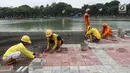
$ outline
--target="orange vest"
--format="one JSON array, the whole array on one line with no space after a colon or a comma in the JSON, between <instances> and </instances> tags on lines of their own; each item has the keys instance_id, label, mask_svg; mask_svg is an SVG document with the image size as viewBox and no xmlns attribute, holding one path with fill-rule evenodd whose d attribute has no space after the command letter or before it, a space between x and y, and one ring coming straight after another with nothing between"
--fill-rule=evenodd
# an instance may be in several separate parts
<instances>
[{"instance_id":1,"label":"orange vest","mask_svg":"<svg viewBox=\"0 0 130 73\"><path fill-rule=\"evenodd\" d=\"M90 24L90 17L88 13L85 13L84 16L84 20L86 25L89 26Z\"/></svg>"},{"instance_id":2,"label":"orange vest","mask_svg":"<svg viewBox=\"0 0 130 73\"><path fill-rule=\"evenodd\" d=\"M101 35L103 35L105 37L112 36L112 28L109 26L105 27L107 28L102 28Z\"/></svg>"},{"instance_id":3,"label":"orange vest","mask_svg":"<svg viewBox=\"0 0 130 73\"><path fill-rule=\"evenodd\" d=\"M86 25L86 33L88 31L88 27L90 24L90 17L87 12L86 14L85 12L84 16L84 20Z\"/></svg>"}]
</instances>

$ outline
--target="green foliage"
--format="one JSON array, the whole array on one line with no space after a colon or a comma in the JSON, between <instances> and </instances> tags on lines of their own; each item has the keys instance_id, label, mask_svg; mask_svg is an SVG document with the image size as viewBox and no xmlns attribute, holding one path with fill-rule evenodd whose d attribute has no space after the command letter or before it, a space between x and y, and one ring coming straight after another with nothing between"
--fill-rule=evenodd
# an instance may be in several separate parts
<instances>
[{"instance_id":1,"label":"green foliage","mask_svg":"<svg viewBox=\"0 0 130 73\"><path fill-rule=\"evenodd\" d=\"M47 4L46 6L40 5L42 6L29 7L31 6L26 5L22 5L18 7L13 8L11 7L0 7L0 18L38 18L53 17L61 17L66 16L64 17L77 16L83 16L84 13L87 8L90 8L90 14L95 16L102 15L119 15L118 10L118 6L120 2L118 0L114 0L112 1L108 3L108 2L104 4L99 3L92 5L85 4L80 8L74 8L69 4L63 2L55 3L55 2L50 5ZM130 4L128 4L127 7L127 13L125 14L130 15Z\"/></svg>"}]
</instances>

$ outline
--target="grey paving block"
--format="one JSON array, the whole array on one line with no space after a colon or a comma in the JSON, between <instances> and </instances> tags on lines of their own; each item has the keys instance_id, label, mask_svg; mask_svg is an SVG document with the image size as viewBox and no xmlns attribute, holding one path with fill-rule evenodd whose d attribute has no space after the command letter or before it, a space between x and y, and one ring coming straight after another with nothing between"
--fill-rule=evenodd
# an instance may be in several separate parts
<instances>
[{"instance_id":1,"label":"grey paving block","mask_svg":"<svg viewBox=\"0 0 130 73\"><path fill-rule=\"evenodd\" d=\"M61 70L63 70L66 69L64 70L69 69L70 71L70 66L61 66Z\"/></svg>"},{"instance_id":2,"label":"grey paving block","mask_svg":"<svg viewBox=\"0 0 130 73\"><path fill-rule=\"evenodd\" d=\"M28 73L28 66L25 66L21 71L21 73Z\"/></svg>"},{"instance_id":3,"label":"grey paving block","mask_svg":"<svg viewBox=\"0 0 130 73\"><path fill-rule=\"evenodd\" d=\"M41 58L36 58L34 59L33 59L31 63L29 65L29 70L32 69L39 69L43 67L43 65L46 61Z\"/></svg>"},{"instance_id":4,"label":"grey paving block","mask_svg":"<svg viewBox=\"0 0 130 73\"><path fill-rule=\"evenodd\" d=\"M32 72L34 73L43 73L43 70L41 69L36 69L36 70ZM30 73L30 72L29 71L29 73Z\"/></svg>"},{"instance_id":5,"label":"grey paving block","mask_svg":"<svg viewBox=\"0 0 130 73\"><path fill-rule=\"evenodd\" d=\"M102 65L98 66L95 66L97 69L99 73L108 73L106 69L105 70L104 66L100 66Z\"/></svg>"},{"instance_id":6,"label":"grey paving block","mask_svg":"<svg viewBox=\"0 0 130 73\"><path fill-rule=\"evenodd\" d=\"M128 65L123 65L123 69L128 73L130 73L130 66Z\"/></svg>"},{"instance_id":7,"label":"grey paving block","mask_svg":"<svg viewBox=\"0 0 130 73\"><path fill-rule=\"evenodd\" d=\"M41 66L41 64L43 60L40 58L36 58L34 59L33 59L31 63L32 63L33 66Z\"/></svg>"},{"instance_id":8,"label":"grey paving block","mask_svg":"<svg viewBox=\"0 0 130 73\"><path fill-rule=\"evenodd\" d=\"M86 66L79 66L79 69L82 70L87 70Z\"/></svg>"},{"instance_id":9,"label":"grey paving block","mask_svg":"<svg viewBox=\"0 0 130 73\"><path fill-rule=\"evenodd\" d=\"M71 70L70 73L80 73L79 70Z\"/></svg>"},{"instance_id":10,"label":"grey paving block","mask_svg":"<svg viewBox=\"0 0 130 73\"><path fill-rule=\"evenodd\" d=\"M127 73L127 71L120 65L115 65L113 66L112 66L115 70L117 73Z\"/></svg>"},{"instance_id":11,"label":"grey paving block","mask_svg":"<svg viewBox=\"0 0 130 73\"><path fill-rule=\"evenodd\" d=\"M107 73L117 73L114 68L110 65L104 65L105 69L109 72Z\"/></svg>"},{"instance_id":12,"label":"grey paving block","mask_svg":"<svg viewBox=\"0 0 130 73\"><path fill-rule=\"evenodd\" d=\"M61 70L61 66L53 66L53 69L51 70Z\"/></svg>"},{"instance_id":13,"label":"grey paving block","mask_svg":"<svg viewBox=\"0 0 130 73\"><path fill-rule=\"evenodd\" d=\"M43 71L52 71L53 66L44 66L43 69Z\"/></svg>"},{"instance_id":14,"label":"grey paving block","mask_svg":"<svg viewBox=\"0 0 130 73\"><path fill-rule=\"evenodd\" d=\"M94 66L86 66L88 72L91 73L95 73L93 72L97 73L96 72L98 73L98 71L96 67Z\"/></svg>"},{"instance_id":15,"label":"grey paving block","mask_svg":"<svg viewBox=\"0 0 130 73\"><path fill-rule=\"evenodd\" d=\"M3 66L1 67L0 68L0 73L15 73L15 72L13 68L13 66Z\"/></svg>"},{"instance_id":16,"label":"grey paving block","mask_svg":"<svg viewBox=\"0 0 130 73\"><path fill-rule=\"evenodd\" d=\"M51 73L51 71L44 71L41 73Z\"/></svg>"},{"instance_id":17,"label":"grey paving block","mask_svg":"<svg viewBox=\"0 0 130 73\"><path fill-rule=\"evenodd\" d=\"M68 66L62 66L61 69L61 73L70 73L70 67Z\"/></svg>"},{"instance_id":18,"label":"grey paving block","mask_svg":"<svg viewBox=\"0 0 130 73\"><path fill-rule=\"evenodd\" d=\"M90 73L86 70L80 70L80 73Z\"/></svg>"},{"instance_id":19,"label":"grey paving block","mask_svg":"<svg viewBox=\"0 0 130 73\"><path fill-rule=\"evenodd\" d=\"M21 73L21 69L22 70L24 66L19 67L16 71L16 73Z\"/></svg>"},{"instance_id":20,"label":"grey paving block","mask_svg":"<svg viewBox=\"0 0 130 73\"><path fill-rule=\"evenodd\" d=\"M79 66L70 66L70 70L79 70Z\"/></svg>"},{"instance_id":21,"label":"grey paving block","mask_svg":"<svg viewBox=\"0 0 130 73\"><path fill-rule=\"evenodd\" d=\"M50 73L60 73L60 70L52 70L52 72Z\"/></svg>"}]
</instances>

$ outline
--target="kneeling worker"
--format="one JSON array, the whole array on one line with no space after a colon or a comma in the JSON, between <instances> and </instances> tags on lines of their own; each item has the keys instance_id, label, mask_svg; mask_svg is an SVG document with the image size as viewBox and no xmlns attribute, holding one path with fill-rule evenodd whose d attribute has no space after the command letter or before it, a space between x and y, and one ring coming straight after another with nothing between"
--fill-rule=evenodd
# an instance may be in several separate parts
<instances>
[{"instance_id":1,"label":"kneeling worker","mask_svg":"<svg viewBox=\"0 0 130 73\"><path fill-rule=\"evenodd\" d=\"M12 64L15 63L20 56L22 52L25 56L26 56L32 59L36 57L34 52L32 52L28 50L27 50L26 46L32 43L31 42L31 41L29 36L25 35L21 38L21 42L9 48L5 53L2 58L4 62L8 64Z\"/></svg>"},{"instance_id":2,"label":"kneeling worker","mask_svg":"<svg viewBox=\"0 0 130 73\"><path fill-rule=\"evenodd\" d=\"M86 34L87 37L90 36L90 40L93 42L98 42L101 38L101 36L99 32L96 28L91 28L89 25L89 29L87 33Z\"/></svg>"},{"instance_id":3,"label":"kneeling worker","mask_svg":"<svg viewBox=\"0 0 130 73\"><path fill-rule=\"evenodd\" d=\"M50 29L49 28L46 32L47 42L47 49L45 49L45 52L50 50L50 54L51 53L55 52L53 51L57 49L58 53L59 52L63 49L61 49L61 45L63 44L63 40L58 34L52 33L54 32ZM53 45L52 49L50 49L50 46Z\"/></svg>"},{"instance_id":4,"label":"kneeling worker","mask_svg":"<svg viewBox=\"0 0 130 73\"><path fill-rule=\"evenodd\" d=\"M111 37L112 35L112 30L110 26L104 23L102 25L102 29L100 33L103 39L104 38Z\"/></svg>"}]
</instances>

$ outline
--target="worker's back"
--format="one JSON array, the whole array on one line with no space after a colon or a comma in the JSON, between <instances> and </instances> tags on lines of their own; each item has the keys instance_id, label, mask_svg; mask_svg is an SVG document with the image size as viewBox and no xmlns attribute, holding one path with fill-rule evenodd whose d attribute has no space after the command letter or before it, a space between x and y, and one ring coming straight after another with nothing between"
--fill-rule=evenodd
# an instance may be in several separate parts
<instances>
[{"instance_id":1,"label":"worker's back","mask_svg":"<svg viewBox=\"0 0 130 73\"><path fill-rule=\"evenodd\" d=\"M101 36L99 32L96 28L92 28L85 34L90 35L92 34L99 39L101 39Z\"/></svg>"},{"instance_id":2,"label":"worker's back","mask_svg":"<svg viewBox=\"0 0 130 73\"><path fill-rule=\"evenodd\" d=\"M5 53L2 58L3 60L8 56L13 53L18 51L22 52L22 53L30 58L34 58L33 52L27 50L26 47L21 43L19 43L15 45L10 47Z\"/></svg>"}]
</instances>

